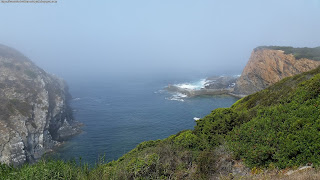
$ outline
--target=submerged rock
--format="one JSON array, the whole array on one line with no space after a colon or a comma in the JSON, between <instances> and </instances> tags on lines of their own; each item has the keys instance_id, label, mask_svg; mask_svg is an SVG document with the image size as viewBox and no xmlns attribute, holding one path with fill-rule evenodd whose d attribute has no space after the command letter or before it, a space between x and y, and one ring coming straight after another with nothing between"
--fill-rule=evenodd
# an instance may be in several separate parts
<instances>
[{"instance_id":1,"label":"submerged rock","mask_svg":"<svg viewBox=\"0 0 320 180\"><path fill-rule=\"evenodd\" d=\"M26 162L34 162L40 158L47 151L51 149L67 138L80 132L78 122L74 121L71 108L68 104L71 97L68 91L68 87L63 80L47 73L38 67L20 52L6 46L0 45L0 137L0 162L15 165L20 165Z\"/></svg>"}]
</instances>

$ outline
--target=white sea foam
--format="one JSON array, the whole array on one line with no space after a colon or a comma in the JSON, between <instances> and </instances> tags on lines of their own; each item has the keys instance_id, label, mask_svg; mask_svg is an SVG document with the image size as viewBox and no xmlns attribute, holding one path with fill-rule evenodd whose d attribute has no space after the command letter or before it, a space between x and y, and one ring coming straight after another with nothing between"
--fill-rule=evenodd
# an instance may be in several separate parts
<instances>
[{"instance_id":1,"label":"white sea foam","mask_svg":"<svg viewBox=\"0 0 320 180\"><path fill-rule=\"evenodd\" d=\"M179 98L186 98L188 96L185 94L181 93L177 93L175 96Z\"/></svg>"},{"instance_id":2,"label":"white sea foam","mask_svg":"<svg viewBox=\"0 0 320 180\"><path fill-rule=\"evenodd\" d=\"M155 91L154 94L160 94L166 91L164 90L157 90L159 91Z\"/></svg>"},{"instance_id":3,"label":"white sea foam","mask_svg":"<svg viewBox=\"0 0 320 180\"><path fill-rule=\"evenodd\" d=\"M179 93L175 93L170 97L169 97L165 99L170 100L184 102L184 98L185 98L188 96L182 93L177 92Z\"/></svg>"},{"instance_id":4,"label":"white sea foam","mask_svg":"<svg viewBox=\"0 0 320 180\"><path fill-rule=\"evenodd\" d=\"M174 86L184 89L189 90L200 90L200 89L205 87L205 85L209 82L205 79L202 79L198 81L184 83L174 84ZM183 102L185 101L184 99L188 97L187 95L179 92L174 92L176 93L170 94L173 96L165 98L168 100L170 100Z\"/></svg>"},{"instance_id":5,"label":"white sea foam","mask_svg":"<svg viewBox=\"0 0 320 180\"><path fill-rule=\"evenodd\" d=\"M196 117L192 118L196 121L200 120L200 118Z\"/></svg>"},{"instance_id":6,"label":"white sea foam","mask_svg":"<svg viewBox=\"0 0 320 180\"><path fill-rule=\"evenodd\" d=\"M72 100L76 101L81 99L80 98L75 98Z\"/></svg>"},{"instance_id":7,"label":"white sea foam","mask_svg":"<svg viewBox=\"0 0 320 180\"><path fill-rule=\"evenodd\" d=\"M165 99L169 100L176 101L184 102L184 99L174 98L175 97L170 97Z\"/></svg>"},{"instance_id":8,"label":"white sea foam","mask_svg":"<svg viewBox=\"0 0 320 180\"><path fill-rule=\"evenodd\" d=\"M235 87L236 83L232 83L228 86L232 88Z\"/></svg>"},{"instance_id":9,"label":"white sea foam","mask_svg":"<svg viewBox=\"0 0 320 180\"><path fill-rule=\"evenodd\" d=\"M177 85L177 87L189 90L198 90L205 87L205 85L207 82L207 80L205 79L201 79L200 81L196 81L188 83L175 84L176 87Z\"/></svg>"}]
</instances>

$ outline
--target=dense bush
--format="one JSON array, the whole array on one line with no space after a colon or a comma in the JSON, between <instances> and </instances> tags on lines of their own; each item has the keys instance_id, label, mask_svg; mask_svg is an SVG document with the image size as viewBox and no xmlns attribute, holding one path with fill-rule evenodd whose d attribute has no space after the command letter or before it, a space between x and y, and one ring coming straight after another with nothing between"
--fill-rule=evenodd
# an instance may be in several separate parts
<instances>
[{"instance_id":1,"label":"dense bush","mask_svg":"<svg viewBox=\"0 0 320 180\"><path fill-rule=\"evenodd\" d=\"M231 108L221 108L215 110L204 118L198 121L194 131L196 135L202 139L203 144L213 148L227 140L230 148L233 152L236 158L245 160L246 164L252 167L259 166L275 166L282 168L309 163L320 165L320 126L320 103L320 68L293 77L287 78L264 90L244 98L235 103Z\"/></svg>"},{"instance_id":2,"label":"dense bush","mask_svg":"<svg viewBox=\"0 0 320 180\"><path fill-rule=\"evenodd\" d=\"M88 169L85 168L85 166L77 166L75 162L73 161L66 162L59 160L43 160L33 165L29 165L27 164L19 168L15 168L5 165L0 165L0 179L13 180L17 180L40 179L77 179L81 180L82 179L86 179L86 178L89 173Z\"/></svg>"},{"instance_id":3,"label":"dense bush","mask_svg":"<svg viewBox=\"0 0 320 180\"><path fill-rule=\"evenodd\" d=\"M250 121L233 130L228 138L230 146L234 152L236 157L244 159L250 167L257 166L267 166L271 163L281 168L304 164L308 163L312 163L316 165L320 165L320 99L319 95L320 87L320 73L311 79L300 83L298 87L290 97L291 101L286 103L260 108L257 114L257 116Z\"/></svg>"},{"instance_id":4,"label":"dense bush","mask_svg":"<svg viewBox=\"0 0 320 180\"><path fill-rule=\"evenodd\" d=\"M248 120L248 111L245 110L241 111L235 111L234 109L230 108L220 108L215 110L210 114L198 121L194 131L197 136L199 136L202 142L201 147L205 148L214 147L223 143L225 135L230 131L236 126L239 125Z\"/></svg>"}]
</instances>

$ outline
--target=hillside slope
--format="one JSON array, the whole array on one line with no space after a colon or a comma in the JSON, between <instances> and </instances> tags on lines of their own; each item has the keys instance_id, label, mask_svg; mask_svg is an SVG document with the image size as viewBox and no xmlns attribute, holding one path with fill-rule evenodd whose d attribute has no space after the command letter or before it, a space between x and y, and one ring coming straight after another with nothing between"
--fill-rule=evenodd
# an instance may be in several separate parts
<instances>
[{"instance_id":1,"label":"hillside slope","mask_svg":"<svg viewBox=\"0 0 320 180\"><path fill-rule=\"evenodd\" d=\"M4 45L0 45L0 136L0 162L9 164L18 165L28 162L33 162L40 158L46 151L51 149L61 141L70 136L77 133L78 129L75 124L72 117L72 112L68 104L70 97L67 86L64 81L47 73L43 70L39 68L27 58L17 51Z\"/></svg>"},{"instance_id":2,"label":"hillside slope","mask_svg":"<svg viewBox=\"0 0 320 180\"><path fill-rule=\"evenodd\" d=\"M49 179L47 177L85 179L217 179L221 176L230 177L241 175L245 177L250 173L248 167L257 170L257 168L288 168L308 164L320 166L320 67L310 71L295 76L286 78L264 90L248 96L236 102L232 107L215 109L208 115L198 121L194 129L180 132L163 140L149 141L142 143L119 159L108 163L101 161L91 170L85 165L77 165L76 163L59 161L42 161L34 165L20 168L10 168L2 165L3 172L0 176L6 179L14 179L19 177ZM319 176L317 171L314 177Z\"/></svg>"},{"instance_id":3,"label":"hillside slope","mask_svg":"<svg viewBox=\"0 0 320 180\"><path fill-rule=\"evenodd\" d=\"M199 120L194 130L183 131L164 140L144 142L118 160L102 167L113 173L105 179L118 177L129 178L166 178L205 179L216 178L222 174L228 175L229 173L238 174L249 172L245 168L238 165L237 160L244 161L247 167L272 167L285 168L313 163L315 166L320 165L319 131L320 113L320 68L291 77L286 78L264 90L248 96L238 101L231 108L220 108L212 111L212 113Z\"/></svg>"},{"instance_id":4,"label":"hillside slope","mask_svg":"<svg viewBox=\"0 0 320 180\"><path fill-rule=\"evenodd\" d=\"M194 129L182 131L163 140L150 141L144 142L117 160L107 163L101 159L94 168L89 169L87 165L73 162L65 162L58 160L44 160L38 163L20 168L12 168L5 165L1 165L0 177L4 179L48 179L52 178L69 179L218 179L221 175L232 178L238 175L248 176L252 167L255 173L260 168L280 169L297 167L301 165L312 164L318 168L320 164L320 67L315 69L292 77L288 77L263 90L241 99L229 108L219 108L214 110L208 115L198 121ZM315 172L319 178L319 172Z\"/></svg>"}]
</instances>

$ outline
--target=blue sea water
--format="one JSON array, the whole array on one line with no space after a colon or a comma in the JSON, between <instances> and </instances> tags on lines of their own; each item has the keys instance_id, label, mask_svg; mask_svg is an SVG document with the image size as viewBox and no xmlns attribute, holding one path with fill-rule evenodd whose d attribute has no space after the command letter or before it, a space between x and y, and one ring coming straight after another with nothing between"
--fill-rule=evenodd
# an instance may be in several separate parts
<instances>
[{"instance_id":1,"label":"blue sea water","mask_svg":"<svg viewBox=\"0 0 320 180\"><path fill-rule=\"evenodd\" d=\"M189 81L184 79L138 78L116 78L93 78L68 80L68 82L73 99L70 104L74 110L74 116L76 120L83 123L83 133L72 138L55 152L54 156L64 159L77 159L81 157L83 162L93 164L98 161L99 157L105 156L106 161L115 160L132 149L141 142L149 140L163 139L184 129L192 129L195 125L194 117L203 117L208 114L214 109L221 107L229 107L239 99L228 96L203 96L179 99L173 98L176 94L171 94L162 89L170 83L179 83Z\"/></svg>"}]
</instances>

